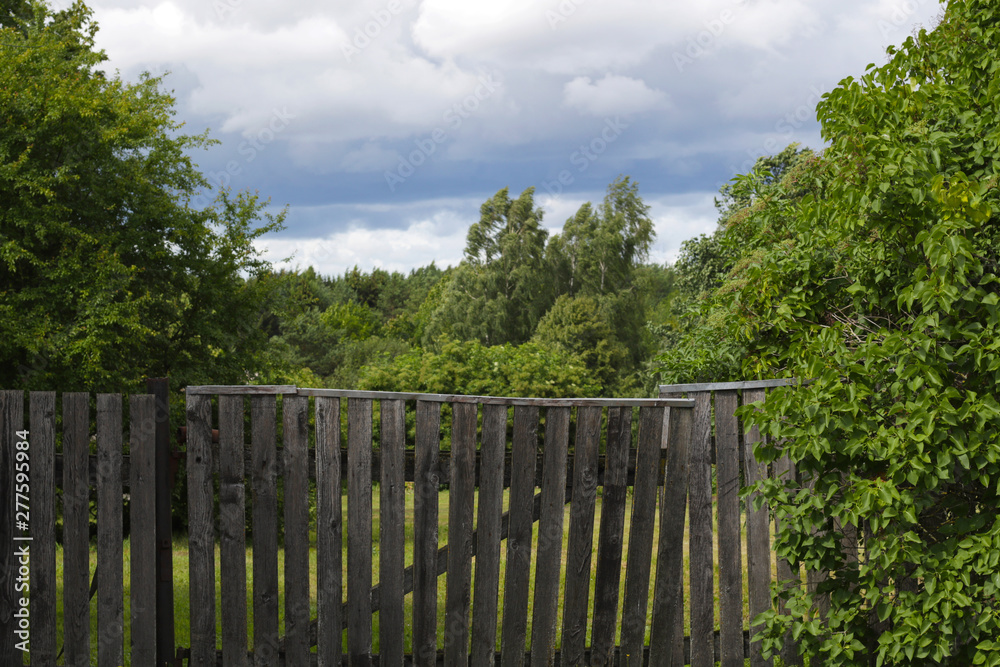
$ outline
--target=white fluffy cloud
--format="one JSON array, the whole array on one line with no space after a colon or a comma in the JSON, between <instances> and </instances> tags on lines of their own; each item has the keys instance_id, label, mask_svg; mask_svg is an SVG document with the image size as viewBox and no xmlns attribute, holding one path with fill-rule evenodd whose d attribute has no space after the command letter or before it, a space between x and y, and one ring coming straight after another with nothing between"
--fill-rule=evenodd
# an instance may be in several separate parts
<instances>
[{"instance_id":1,"label":"white fluffy cloud","mask_svg":"<svg viewBox=\"0 0 1000 667\"><path fill-rule=\"evenodd\" d=\"M436 262L441 268L461 262L465 243L465 229L457 230L451 229L437 218L416 222L403 229L391 230L356 227L317 238L293 239L278 237L258 240L256 244L263 252L264 256L280 268L313 267L323 275L340 275L356 265L366 269L377 267L389 271L407 272L413 268Z\"/></svg>"}]
</instances>

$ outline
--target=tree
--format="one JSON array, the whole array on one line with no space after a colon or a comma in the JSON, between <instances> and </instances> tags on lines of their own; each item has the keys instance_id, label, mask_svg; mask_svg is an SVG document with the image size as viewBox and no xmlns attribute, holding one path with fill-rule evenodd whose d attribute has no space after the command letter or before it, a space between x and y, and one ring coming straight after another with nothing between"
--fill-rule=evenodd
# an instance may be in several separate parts
<instances>
[{"instance_id":1,"label":"tree","mask_svg":"<svg viewBox=\"0 0 1000 667\"><path fill-rule=\"evenodd\" d=\"M515 201L509 197L507 188L503 188L481 206L479 222L472 224L468 232L464 260L454 273L441 296L441 301L431 316L424 333L424 345L431 345L443 333L465 340L478 340L486 345L510 343L519 344L529 339L538 321L551 304L552 296L547 292L544 253L548 233L541 225L542 211L534 206L533 188L526 189Z\"/></svg>"},{"instance_id":2,"label":"tree","mask_svg":"<svg viewBox=\"0 0 1000 667\"><path fill-rule=\"evenodd\" d=\"M359 385L362 389L386 391L416 391L443 394L488 395L534 397L557 397L596 396L600 387L579 357L560 349L553 349L531 342L518 346L511 345L485 346L477 341L446 340L439 341L439 351L417 349L397 356L390 363L370 365L362 370Z\"/></svg>"},{"instance_id":3,"label":"tree","mask_svg":"<svg viewBox=\"0 0 1000 667\"><path fill-rule=\"evenodd\" d=\"M817 191L793 199L794 182L770 194L751 178L740 181L750 195L761 195L743 219L729 224L732 234L753 249L719 291L730 308L726 321L730 334L747 343L749 357L743 369L811 379L809 383L772 392L760 411L747 406L741 416L762 429L797 464L801 483L774 479L760 490L781 521L775 544L779 557L832 574L815 592L795 583L781 594L788 607L762 615L764 645L775 651L790 630L816 665L1000 665L1000 518L1000 404L995 397L1000 374L1000 136L994 124L1000 105L996 72L1000 70L1000 7L990 1L950 1L940 27L908 38L883 67L870 66L860 79L848 78L822 99L817 110L829 151L799 174ZM779 454L774 443L757 451L766 460ZM820 619L818 608L825 597L831 609ZM853 535L861 545L843 548Z\"/></svg>"},{"instance_id":4,"label":"tree","mask_svg":"<svg viewBox=\"0 0 1000 667\"><path fill-rule=\"evenodd\" d=\"M595 210L589 202L581 206L577 213L565 222L562 233L550 239L548 252L551 262L556 268L562 282L558 293L598 295L617 294L633 288L635 269L647 258L655 233L648 207L638 194L638 185L626 177L619 177L611 184L601 205Z\"/></svg>"},{"instance_id":5,"label":"tree","mask_svg":"<svg viewBox=\"0 0 1000 667\"><path fill-rule=\"evenodd\" d=\"M144 375L170 375L178 382L247 382L268 368L267 337L259 321L274 283L252 242L263 234L281 227L284 215L267 213L267 203L248 193L220 192L214 204L202 210L192 207L192 198L208 185L187 154L212 143L206 135L186 136L173 118L173 98L160 90L161 78L147 76L130 85L99 70L105 54L94 49L95 22L82 2L56 14L34 3L30 12L0 8L0 237L0 385L31 388L135 390Z\"/></svg>"},{"instance_id":6,"label":"tree","mask_svg":"<svg viewBox=\"0 0 1000 667\"><path fill-rule=\"evenodd\" d=\"M654 326L662 350L653 363L663 382L674 383L730 381L754 377L766 372L760 365L747 369L742 366L752 346L744 336L734 336L731 327L733 319L739 317L741 302L732 300L733 289L746 285L745 270L758 262L761 256L789 241L790 208L805 196L819 194L812 171L819 159L816 153L792 144L777 155L760 157L749 173L738 177L720 189L721 198L715 201L719 216L718 227L713 233L685 241L674 267L677 291L664 321ZM772 213L765 222L757 213L764 206ZM756 289L769 286L757 283Z\"/></svg>"}]
</instances>

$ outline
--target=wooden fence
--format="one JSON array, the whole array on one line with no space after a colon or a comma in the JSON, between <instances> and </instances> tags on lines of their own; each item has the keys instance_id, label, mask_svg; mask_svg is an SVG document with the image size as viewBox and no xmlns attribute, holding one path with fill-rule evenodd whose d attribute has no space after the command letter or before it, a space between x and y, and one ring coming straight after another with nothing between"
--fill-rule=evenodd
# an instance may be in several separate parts
<instances>
[{"instance_id":1,"label":"wooden fence","mask_svg":"<svg viewBox=\"0 0 1000 667\"><path fill-rule=\"evenodd\" d=\"M759 642L749 642L750 620L772 606L771 583L801 578L786 561L776 559L770 546L773 522L766 505L757 511L753 509L755 493L741 500L739 490L769 476L793 479L796 471L786 455L769 467L757 463L752 448L764 439L756 427L745 431L735 414L737 406L764 401L769 388L792 385L793 379L660 386L660 397L687 396L695 401L690 447L687 489L690 541L690 664L694 667L710 667L720 660L722 667L742 667L749 658L751 667L761 667L772 663L763 659ZM785 640L781 656L785 666L802 664L791 636ZM711 631L717 624L719 629L715 646ZM811 573L809 583L815 585L819 578ZM749 614L744 616L744 589ZM714 546L718 553L718 563L714 563ZM717 564L719 581L714 581ZM718 590L718 609L714 604Z\"/></svg>"},{"instance_id":2,"label":"wooden fence","mask_svg":"<svg viewBox=\"0 0 1000 667\"><path fill-rule=\"evenodd\" d=\"M648 618L657 489L671 493L678 485L669 482L684 465L669 453L685 451L693 401L678 399L522 399L299 389L294 388L200 387L188 389L187 467L189 484L192 665L290 664L348 665L518 665L683 663L683 612L677 605L683 561L659 562L652 611ZM243 531L245 499L244 429L247 394L250 401L250 444L253 574L247 577ZM310 619L308 556L308 479L315 473L317 554L316 620ZM221 652L216 637L213 471L218 468L222 613ZM277 564L277 478L284 478L284 591L279 596ZM405 483L410 469L413 483L413 559L408 567L404 561ZM379 481L379 585L372 587L372 480ZM683 521L661 512L660 547L683 542ZM438 492L442 484L449 485L448 545L438 543ZM246 585L252 579L253 651L248 653ZM212 447L212 396L218 396L218 462ZM628 488L633 495L627 558L623 548ZM563 519L565 503L571 502L565 565L563 559ZM379 612L379 656L372 656L374 612ZM281 395L281 450L277 450L277 395ZM442 431L442 404L450 407L451 432ZM341 552L346 538L348 578L341 582ZM502 610L499 615L500 563L506 561ZM342 525L341 484L346 481L347 523ZM284 602L285 635L278 634L278 604ZM437 600L440 575L446 575L446 599ZM412 630L411 653L404 654L405 626ZM444 610L444 636L438 636L438 607ZM378 407L379 442L373 439L375 403ZM655 631L658 626L681 628L679 636ZM406 594L412 594L412 617L404 617ZM563 627L556 627L562 582ZM601 496L599 527L594 525L597 494ZM415 425L412 443L407 436L407 414ZM532 559L535 563L534 596L530 597ZM667 451L666 486L660 460ZM653 640L645 646L645 633L651 622ZM634 407L640 408L637 427L632 423ZM624 567L624 594L618 596Z\"/></svg>"},{"instance_id":3,"label":"wooden fence","mask_svg":"<svg viewBox=\"0 0 1000 667\"><path fill-rule=\"evenodd\" d=\"M187 470L189 519L190 645L177 651L190 665L552 665L744 665L763 665L743 614L742 538L746 536L750 618L768 605L772 568L767 510L745 512L746 530L741 532L740 486L763 474L789 474L781 462L767 472L752 459L753 430L744 437L732 413L738 403L764 399L762 383L662 387L660 399L520 399L263 387L190 387L187 392ZM97 395L95 429L91 429L89 394L62 394L62 438L57 438L55 392L30 393L31 521L28 531L2 532L9 522L0 520L0 573L17 572L15 546L30 536L30 654L14 650L18 618L0 615L0 663L50 665L85 665L96 640L99 666L123 664L125 622L131 627L130 664L165 664L155 631L169 620L155 605L158 575L154 496L156 405L152 396L129 396L126 419L121 395ZM23 392L0 392L0 474L15 480L17 430L24 425ZM93 488L97 506L97 638L90 636L89 506ZM55 517L63 517L63 637L56 645ZM130 616L124 618L122 498L130 498ZM438 490L449 486L448 544L438 544ZM14 576L0 585L0 607L18 611ZM406 496L412 501L412 562L405 562ZM719 610L714 608L713 542L719 552ZM1 486L4 517L14 514L14 487ZM316 591L310 591L309 547L316 549ZM284 586L279 588L278 537L284 541ZM684 556L690 558L689 600L684 604ZM372 655L374 612L378 612L379 655ZM445 599L438 600L438 577L446 576ZM379 516L373 516L373 483L377 481ZM373 563L374 525L379 529L377 562ZM786 565L777 562L778 578L792 578ZM215 601L216 573L220 572L221 606ZM443 637L438 635L438 608L445 616ZM564 507L569 504L568 536L564 541ZM284 635L279 635L279 604L284 610ZM252 572L247 569L246 548L253 547ZM315 493L315 518L310 518L310 493ZM346 541L346 582L340 556ZM248 506L252 539L245 536ZM404 654L406 629L413 638Z\"/></svg>"}]
</instances>

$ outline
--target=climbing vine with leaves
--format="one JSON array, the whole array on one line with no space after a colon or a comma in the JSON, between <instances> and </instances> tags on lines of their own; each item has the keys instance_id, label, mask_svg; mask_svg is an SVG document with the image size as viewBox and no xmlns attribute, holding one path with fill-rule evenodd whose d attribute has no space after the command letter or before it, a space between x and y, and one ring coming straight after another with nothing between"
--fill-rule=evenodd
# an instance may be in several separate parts
<instances>
[{"instance_id":1,"label":"climbing vine with leaves","mask_svg":"<svg viewBox=\"0 0 1000 667\"><path fill-rule=\"evenodd\" d=\"M1000 6L981 0L949 1L940 24L889 50L889 63L843 82L820 101L818 113L829 150L777 185L764 186L752 174L735 182L751 202L740 217L730 220L727 237L747 248L715 298L726 313L728 332L748 347L744 373L810 378L810 383L772 392L765 404L743 408L742 416L770 437L757 454L767 460L787 452L798 468L798 480L769 480L760 490L781 521L775 547L780 557L830 574L815 590L799 585L774 589L784 603L757 619L765 649L777 652L789 631L798 641L802 653L826 665L1000 665L1000 404L995 397L1000 383L1000 196L996 187L1000 170Z\"/></svg>"}]
</instances>

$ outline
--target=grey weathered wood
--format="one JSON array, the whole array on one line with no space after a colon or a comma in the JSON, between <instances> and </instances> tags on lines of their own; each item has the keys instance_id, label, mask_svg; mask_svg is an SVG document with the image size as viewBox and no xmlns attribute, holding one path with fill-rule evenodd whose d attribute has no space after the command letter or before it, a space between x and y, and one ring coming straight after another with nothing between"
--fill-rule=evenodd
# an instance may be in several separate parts
<instances>
[{"instance_id":1,"label":"grey weathered wood","mask_svg":"<svg viewBox=\"0 0 1000 667\"><path fill-rule=\"evenodd\" d=\"M97 394L98 505L97 562L104 564L98 582L98 661L100 665L121 665L124 660L123 537L122 525L123 511L120 460L122 452L122 398L120 394Z\"/></svg>"},{"instance_id":2,"label":"grey weathered wood","mask_svg":"<svg viewBox=\"0 0 1000 667\"><path fill-rule=\"evenodd\" d=\"M769 510L765 503L760 509L754 509L759 493L753 490L746 498L747 526L747 566L749 606L749 615L751 620L770 607L771 557L769 531L770 527ZM745 439L744 456L745 484L750 487L757 482L768 477L767 465L758 463L753 449L764 440L757 426L748 429ZM751 667L767 667L774 661L764 659L761 653L761 641L755 641L750 643L750 655ZM761 389L744 391L743 396L744 405L760 402L765 399L765 391ZM757 629L751 625L751 635L756 634Z\"/></svg>"},{"instance_id":3,"label":"grey weathered wood","mask_svg":"<svg viewBox=\"0 0 1000 667\"><path fill-rule=\"evenodd\" d=\"M285 396L282 400L283 426L284 486L284 540L285 552L284 569L285 638L286 662L295 665L304 665L309 660L310 636L309 570L308 433L308 398L304 396Z\"/></svg>"},{"instance_id":4,"label":"grey weathered wood","mask_svg":"<svg viewBox=\"0 0 1000 667\"><path fill-rule=\"evenodd\" d=\"M497 622L503 481L504 473L504 457L506 446L508 408L502 405L486 405L483 409L483 417L478 508L475 580L475 595L473 604L472 646L471 661L472 667L494 667Z\"/></svg>"},{"instance_id":5,"label":"grey weathered wood","mask_svg":"<svg viewBox=\"0 0 1000 667\"><path fill-rule=\"evenodd\" d=\"M509 496L509 532L507 542L507 556L503 616L501 638L501 667L519 667L523 664L526 639L532 532L532 498L534 493L535 465L535 451L537 446L538 408L533 406L516 406L514 414L514 426L512 446L512 478Z\"/></svg>"},{"instance_id":6,"label":"grey weathered wood","mask_svg":"<svg viewBox=\"0 0 1000 667\"><path fill-rule=\"evenodd\" d=\"M776 577L779 582L786 581L785 587L790 588L801 584L798 569L793 569L792 565L783 559L777 557L776 568ZM796 477L795 469L787 454L784 454L773 463L773 474L776 478L784 480L788 483L794 484ZM780 655L784 665L789 666L802 664L801 658L798 654L797 643L788 631L785 637ZM780 529L780 521L775 517L775 528L776 534ZM785 611L783 604L781 611Z\"/></svg>"},{"instance_id":7,"label":"grey weathered wood","mask_svg":"<svg viewBox=\"0 0 1000 667\"><path fill-rule=\"evenodd\" d=\"M348 665L360 667L370 665L372 645L371 593L372 573L372 510L371 477L372 429L372 402L367 399L349 399L348 404L348 556Z\"/></svg>"},{"instance_id":8,"label":"grey weathered wood","mask_svg":"<svg viewBox=\"0 0 1000 667\"><path fill-rule=\"evenodd\" d=\"M188 431L186 464L188 473L190 616L191 647L190 664L197 667L213 667L216 663L216 633L214 545L212 455L211 438L211 397L204 395L188 395L187 400L187 423Z\"/></svg>"},{"instance_id":9,"label":"grey weathered wood","mask_svg":"<svg viewBox=\"0 0 1000 667\"><path fill-rule=\"evenodd\" d=\"M223 667L245 667L247 658L246 557L245 529L246 525L244 475L244 397L240 395L221 395L219 399L220 460L219 465L219 520L221 569L222 641Z\"/></svg>"},{"instance_id":10,"label":"grey weathered wood","mask_svg":"<svg viewBox=\"0 0 1000 667\"><path fill-rule=\"evenodd\" d=\"M557 629L563 532L563 521L566 487L566 459L568 447L570 414L570 407L547 408L541 500L542 505L539 524L536 552L535 593L532 616L531 667L551 667L554 663Z\"/></svg>"},{"instance_id":11,"label":"grey weathered wood","mask_svg":"<svg viewBox=\"0 0 1000 667\"><path fill-rule=\"evenodd\" d=\"M663 437L664 408L647 408L640 409L640 418L628 555L622 616L621 651L630 666L642 667L650 583L651 563L660 454Z\"/></svg>"},{"instance_id":12,"label":"grey weathered wood","mask_svg":"<svg viewBox=\"0 0 1000 667\"><path fill-rule=\"evenodd\" d=\"M90 658L89 549L89 487L87 469L90 420L89 393L63 393L62 401L63 417L63 455L65 463L63 467L63 602L64 636L63 640L65 664L70 667L90 667Z\"/></svg>"},{"instance_id":13,"label":"grey weathered wood","mask_svg":"<svg viewBox=\"0 0 1000 667\"><path fill-rule=\"evenodd\" d=\"M24 531L17 527L17 521L23 521L23 517L17 517L17 513L24 510L17 507L18 497L17 469L17 442L23 441L15 434L24 428L24 392L16 390L5 390L0 393L0 551L0 615L0 662L5 666L16 667L22 664L23 652L17 649L16 645L21 639L14 632L19 629L19 620L13 616L22 607L15 583L19 576L20 556L15 553L23 546L17 543L16 538L24 536ZM20 483L22 489L30 486L30 472L29 468L29 481ZM30 441L29 437L28 463L30 468ZM27 496L30 503L30 487L28 490Z\"/></svg>"},{"instance_id":14,"label":"grey weathered wood","mask_svg":"<svg viewBox=\"0 0 1000 667\"><path fill-rule=\"evenodd\" d=\"M654 667L679 667L686 664L684 646L684 604L683 587L684 529L688 489L690 457L689 453L693 426L693 410L671 408L667 416L666 461L665 479L660 504L660 530L657 548L658 552L657 569L655 577L649 664Z\"/></svg>"},{"instance_id":15,"label":"grey weathered wood","mask_svg":"<svg viewBox=\"0 0 1000 667\"><path fill-rule=\"evenodd\" d=\"M631 440L631 408L625 407L608 409L605 480L603 489L599 539L597 555L595 592L591 647L591 665L612 665L618 613L627 484L628 453Z\"/></svg>"},{"instance_id":16,"label":"grey weathered wood","mask_svg":"<svg viewBox=\"0 0 1000 667\"><path fill-rule=\"evenodd\" d=\"M740 472L738 423L735 413L737 406L737 395L734 390L715 392L715 417L717 460L716 472L718 521L720 636L721 667L743 667L745 658L743 651L743 610L742 547L740 531Z\"/></svg>"},{"instance_id":17,"label":"grey weathered wood","mask_svg":"<svg viewBox=\"0 0 1000 667\"><path fill-rule=\"evenodd\" d=\"M405 492L404 470L405 462L405 402L395 399L380 401L381 431L380 450L381 458L379 563L380 571L380 595L379 618L380 637L379 660L380 667L402 667L404 660L404 608Z\"/></svg>"},{"instance_id":18,"label":"grey weathered wood","mask_svg":"<svg viewBox=\"0 0 1000 667\"><path fill-rule=\"evenodd\" d=\"M452 454L449 501L449 541L444 648L444 666L449 667L466 667L469 663L469 613L471 597L471 576L473 549L473 527L475 494L475 457L477 422L477 405L468 403L453 404L453 422L451 448Z\"/></svg>"},{"instance_id":19,"label":"grey weathered wood","mask_svg":"<svg viewBox=\"0 0 1000 667\"><path fill-rule=\"evenodd\" d=\"M296 394L298 390L294 385L204 385L200 386L190 386L185 389L188 396L199 395L242 395L246 396L261 395L269 395Z\"/></svg>"},{"instance_id":20,"label":"grey weathered wood","mask_svg":"<svg viewBox=\"0 0 1000 667\"><path fill-rule=\"evenodd\" d=\"M691 619L690 626L692 667L711 667L715 663L713 634L714 626L712 486L711 451L711 392L695 394L694 422L690 454L689 483L690 545L690 567Z\"/></svg>"},{"instance_id":21,"label":"grey weathered wood","mask_svg":"<svg viewBox=\"0 0 1000 667\"><path fill-rule=\"evenodd\" d=\"M31 496L31 534L34 538L31 550L31 606L31 658L41 664L55 664L56 654L56 601L54 473L55 441L55 392L31 392L30 400Z\"/></svg>"},{"instance_id":22,"label":"grey weathered wood","mask_svg":"<svg viewBox=\"0 0 1000 667\"><path fill-rule=\"evenodd\" d=\"M561 651L562 664L574 667L585 664L585 651L592 562L595 505L598 476L598 451L600 442L602 409L598 407L582 407L577 410L576 438L574 448L572 497L568 543Z\"/></svg>"},{"instance_id":23,"label":"grey weathered wood","mask_svg":"<svg viewBox=\"0 0 1000 667\"><path fill-rule=\"evenodd\" d=\"M317 533L317 661L318 667L340 667L342 663L342 531L340 445L341 438L340 399L319 396L315 401L316 457ZM383 404L383 451L386 447L386 406ZM385 659L388 648L383 641L383 655ZM382 622L388 621L383 611ZM388 511L383 503L383 515ZM383 550L388 546L383 542ZM397 667L396 663L386 663Z\"/></svg>"},{"instance_id":24,"label":"grey weathered wood","mask_svg":"<svg viewBox=\"0 0 1000 667\"><path fill-rule=\"evenodd\" d=\"M414 400L442 403L471 403L487 405L549 407L620 406L640 407L644 406L661 407L693 407L693 400L672 398L643 399L639 398L532 398L420 393L408 392L386 392L355 390L298 388L298 395L349 398L364 398L372 400L385 400L389 399Z\"/></svg>"},{"instance_id":25,"label":"grey weathered wood","mask_svg":"<svg viewBox=\"0 0 1000 667\"><path fill-rule=\"evenodd\" d=\"M790 386L799 384L799 380L792 378L782 379L738 381L731 382L695 383L667 385L660 385L659 390L661 397L665 394L710 392L715 391L728 391L760 389L773 387Z\"/></svg>"},{"instance_id":26,"label":"grey weathered wood","mask_svg":"<svg viewBox=\"0 0 1000 667\"><path fill-rule=\"evenodd\" d=\"M279 617L277 539L278 528L276 452L277 428L277 408L275 395L251 396L251 455L253 570L252 594L254 627L254 663L256 667L269 667L278 661ZM322 544L323 533L318 530L317 543ZM323 573L323 560L319 559L319 572ZM339 545L335 557L340 558ZM339 504L339 484L336 497Z\"/></svg>"},{"instance_id":27,"label":"grey weathered wood","mask_svg":"<svg viewBox=\"0 0 1000 667\"><path fill-rule=\"evenodd\" d=\"M130 399L130 525L136 528L130 532L130 599L131 659L134 664L156 664L157 623L156 588L156 558L157 551L155 535L156 511L155 463L156 445L156 408L154 395L132 395Z\"/></svg>"},{"instance_id":28,"label":"grey weathered wood","mask_svg":"<svg viewBox=\"0 0 1000 667\"><path fill-rule=\"evenodd\" d=\"M438 456L440 448L440 403L417 401L416 410L414 529L414 583L412 613L412 645L414 664L419 667L432 666L436 663L437 643L436 635L437 602L438 498L440 480L438 469Z\"/></svg>"}]
</instances>

